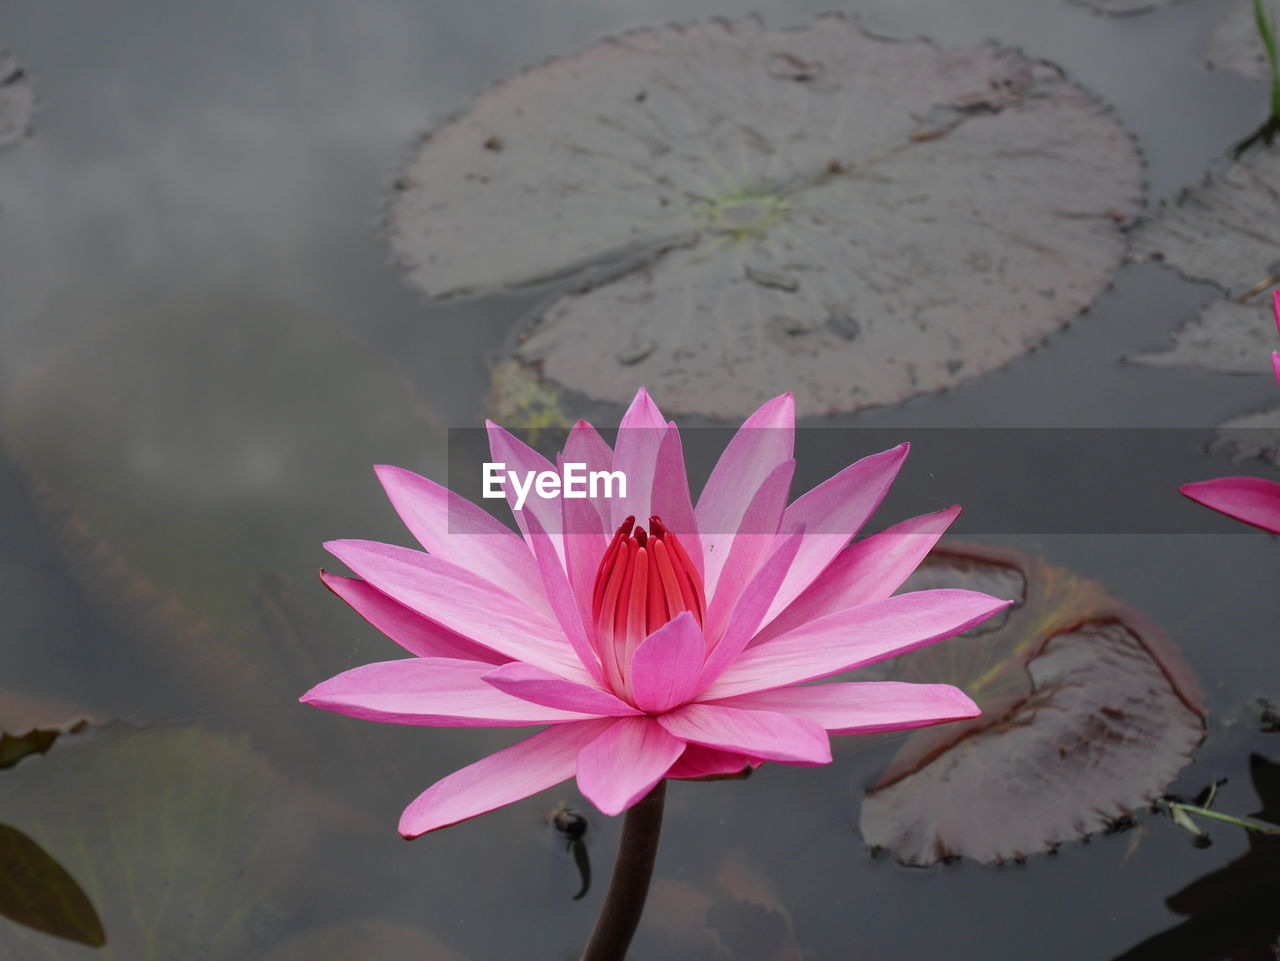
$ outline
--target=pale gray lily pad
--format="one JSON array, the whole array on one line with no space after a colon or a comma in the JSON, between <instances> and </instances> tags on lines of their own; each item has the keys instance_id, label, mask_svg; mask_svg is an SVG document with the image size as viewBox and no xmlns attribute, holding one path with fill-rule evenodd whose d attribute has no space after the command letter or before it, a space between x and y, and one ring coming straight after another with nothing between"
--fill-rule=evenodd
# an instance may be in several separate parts
<instances>
[{"instance_id":1,"label":"pale gray lily pad","mask_svg":"<svg viewBox=\"0 0 1280 961\"><path fill-rule=\"evenodd\" d=\"M15 58L7 51L0 49L0 149L13 145L28 134L35 105L35 95L25 71Z\"/></svg>"},{"instance_id":2,"label":"pale gray lily pad","mask_svg":"<svg viewBox=\"0 0 1280 961\"><path fill-rule=\"evenodd\" d=\"M314 845L333 845L343 828L364 824L358 816L287 779L251 748L247 736L219 736L194 726L140 729L114 725L62 745L46 756L5 773L0 798L0 820L22 831L53 856L79 882L101 918L108 945L98 953L15 925L0 923L0 958L4 961L55 961L96 957L108 961L170 961L179 957L229 961L262 956L299 906L314 868Z\"/></svg>"},{"instance_id":3,"label":"pale gray lily pad","mask_svg":"<svg viewBox=\"0 0 1280 961\"><path fill-rule=\"evenodd\" d=\"M1173 345L1169 349L1128 356L1128 361L1144 365L1159 367L1196 367L1223 373L1240 374L1270 374L1272 370L1270 356L1277 345L1276 324L1269 300L1257 298L1244 303L1233 300L1216 300L1205 305L1195 318L1173 334Z\"/></svg>"},{"instance_id":4,"label":"pale gray lily pad","mask_svg":"<svg viewBox=\"0 0 1280 961\"><path fill-rule=\"evenodd\" d=\"M987 863L1023 858L1102 831L1154 802L1185 765L1204 734L1202 692L1175 646L1144 618L1110 598L1100 585L1040 561L985 547L936 549L904 588L1015 583L1019 574L1025 587L1004 623L897 659L892 678L907 681L945 681L963 688L984 711L974 720L926 729L911 735L863 803L859 827L868 844L888 850L905 863L925 865L959 855Z\"/></svg>"},{"instance_id":5,"label":"pale gray lily pad","mask_svg":"<svg viewBox=\"0 0 1280 961\"><path fill-rule=\"evenodd\" d=\"M1210 39L1207 58L1210 66L1219 69L1229 70L1257 80L1269 82L1272 77L1265 50L1255 21L1254 0L1237 0L1220 22ZM1280 17L1280 4L1273 0L1264 0L1264 8L1269 8L1274 16Z\"/></svg>"},{"instance_id":6,"label":"pale gray lily pad","mask_svg":"<svg viewBox=\"0 0 1280 961\"><path fill-rule=\"evenodd\" d=\"M370 918L329 924L292 936L272 950L262 961L352 961L356 959L396 961L400 959L419 961L467 961L463 955L443 944L428 932L420 928L383 919Z\"/></svg>"},{"instance_id":7,"label":"pale gray lily pad","mask_svg":"<svg viewBox=\"0 0 1280 961\"><path fill-rule=\"evenodd\" d=\"M768 31L755 19L636 31L514 76L478 97L471 109L431 135L401 180L393 211L392 241L412 280L432 297L491 292L571 276L575 286L537 318L515 351L553 383L601 401L624 403L644 384L671 410L733 418L772 395L793 390L806 410L848 410L894 402L989 371L1038 344L1093 300L1124 253L1123 226L1141 199L1141 163L1132 140L1108 110L1054 67L998 45L943 52L925 40L891 41L867 35L852 18L828 14L802 30Z\"/></svg>"},{"instance_id":8,"label":"pale gray lily pad","mask_svg":"<svg viewBox=\"0 0 1280 961\"><path fill-rule=\"evenodd\" d=\"M1280 282L1280 149L1267 149L1209 175L1201 184L1187 189L1150 220L1142 222L1132 233L1132 256L1136 261L1163 261L1190 280L1211 282L1223 288L1236 299Z\"/></svg>"},{"instance_id":9,"label":"pale gray lily pad","mask_svg":"<svg viewBox=\"0 0 1280 961\"><path fill-rule=\"evenodd\" d=\"M1221 426L1210 446L1211 451L1226 453L1234 464L1246 461L1261 461L1272 466L1280 466L1280 406L1234 418Z\"/></svg>"}]
</instances>

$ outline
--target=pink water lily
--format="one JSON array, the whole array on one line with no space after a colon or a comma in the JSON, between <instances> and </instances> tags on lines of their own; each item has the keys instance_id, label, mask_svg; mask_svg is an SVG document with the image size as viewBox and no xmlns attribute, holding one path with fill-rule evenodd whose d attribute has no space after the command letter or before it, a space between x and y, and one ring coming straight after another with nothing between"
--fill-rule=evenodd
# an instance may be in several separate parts
<instances>
[{"instance_id":1,"label":"pink water lily","mask_svg":"<svg viewBox=\"0 0 1280 961\"><path fill-rule=\"evenodd\" d=\"M356 667L311 689L302 702L360 718L402 724L457 726L547 725L545 729L440 780L408 806L399 825L409 838L509 804L576 775L579 790L606 814L615 815L641 800L660 780L726 775L769 761L803 766L831 762L829 736L912 728L977 716L978 707L951 685L874 682L809 683L955 635L983 621L1009 602L953 588L893 595L958 513L957 507L909 520L849 545L883 498L908 452L905 445L864 458L789 504L795 410L790 395L778 396L749 418L721 455L696 504L691 501L679 433L641 389L622 421L614 449L585 421L572 428L560 460L626 474L626 498L531 499L516 515L518 535L458 494L405 470L380 466L376 471L400 517L427 552L351 539L326 545L359 579L321 573L330 588L414 657ZM546 459L494 424L488 425L493 460L526 471L554 470Z\"/></svg>"},{"instance_id":2,"label":"pink water lily","mask_svg":"<svg viewBox=\"0 0 1280 961\"><path fill-rule=\"evenodd\" d=\"M1182 485L1180 492L1195 501L1241 521L1280 534L1280 483L1265 479L1246 476L1233 476ZM1273 292L1273 309L1278 329L1280 327L1280 289ZM1272 365L1276 379L1280 383L1280 352L1272 352Z\"/></svg>"}]
</instances>

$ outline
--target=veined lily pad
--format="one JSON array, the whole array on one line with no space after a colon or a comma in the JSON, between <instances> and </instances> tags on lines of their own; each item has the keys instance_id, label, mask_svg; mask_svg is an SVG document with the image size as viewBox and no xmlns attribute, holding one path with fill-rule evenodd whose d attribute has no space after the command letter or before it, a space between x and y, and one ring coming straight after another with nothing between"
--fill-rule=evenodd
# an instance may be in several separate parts
<instances>
[{"instance_id":1,"label":"veined lily pad","mask_svg":"<svg viewBox=\"0 0 1280 961\"><path fill-rule=\"evenodd\" d=\"M1276 345L1276 326L1272 309L1261 297L1244 303L1233 300L1215 300L1204 306L1196 317L1173 334L1173 346L1165 350L1129 356L1128 360L1143 365L1159 367L1196 367L1223 373L1240 374L1271 374L1270 354Z\"/></svg>"},{"instance_id":2,"label":"veined lily pad","mask_svg":"<svg viewBox=\"0 0 1280 961\"><path fill-rule=\"evenodd\" d=\"M1190 280L1214 282L1235 298L1266 287L1266 281L1280 272L1280 149L1270 149L1207 176L1202 184L1186 189L1152 219L1139 225L1133 232L1133 259L1156 260L1168 264Z\"/></svg>"},{"instance_id":3,"label":"veined lily pad","mask_svg":"<svg viewBox=\"0 0 1280 961\"><path fill-rule=\"evenodd\" d=\"M138 729L116 724L58 748L45 757L5 773L0 784L0 821L12 825L59 859L99 910L108 944L96 957L125 961L168 961L180 957L230 961L261 956L296 908L313 865L311 845L318 836L331 843L341 827L359 823L353 814L348 824L340 808L288 780L251 749L246 736L223 737L194 726ZM84 948L0 922L0 959L19 961L84 958Z\"/></svg>"},{"instance_id":4,"label":"veined lily pad","mask_svg":"<svg viewBox=\"0 0 1280 961\"><path fill-rule=\"evenodd\" d=\"M478 97L471 110L433 133L402 179L393 210L392 240L413 281L433 297L488 292L570 277L575 283L526 330L515 353L554 383L602 401L622 403L644 384L670 409L730 418L783 391L796 391L807 410L850 410L897 401L989 371L1039 343L1093 300L1124 253L1121 226L1136 212L1141 194L1139 157L1129 136L1104 106L1049 65L998 45L944 52L924 40L894 41L869 36L849 17L829 15L800 30L768 31L756 19L644 30L609 39L511 78Z\"/></svg>"},{"instance_id":5,"label":"veined lily pad","mask_svg":"<svg viewBox=\"0 0 1280 961\"><path fill-rule=\"evenodd\" d=\"M94 718L88 713L57 702L12 691L0 689L0 769L11 767L26 757L47 752L61 735L83 731Z\"/></svg>"},{"instance_id":6,"label":"veined lily pad","mask_svg":"<svg viewBox=\"0 0 1280 961\"><path fill-rule=\"evenodd\" d=\"M400 959L420 961L466 961L463 955L447 947L423 929L381 919L365 919L326 925L289 938L264 957L261 961L353 961L357 959L396 961Z\"/></svg>"},{"instance_id":7,"label":"veined lily pad","mask_svg":"<svg viewBox=\"0 0 1280 961\"><path fill-rule=\"evenodd\" d=\"M1021 574L1026 591L1005 622L899 659L893 679L944 681L959 685L981 705L984 715L971 721L920 731L910 737L862 805L861 830L868 844L889 850L903 862L920 865L959 855L986 862L1020 859L1093 834L1155 801L1185 764L1204 734L1200 687L1176 650L1154 627L1107 596L1101 586L1043 562L985 548L948 548L934 552L904 589L943 585L984 589L987 584Z\"/></svg>"},{"instance_id":8,"label":"veined lily pad","mask_svg":"<svg viewBox=\"0 0 1280 961\"><path fill-rule=\"evenodd\" d=\"M0 149L13 145L22 139L28 132L35 103L34 93L24 70L14 57L0 48Z\"/></svg>"},{"instance_id":9,"label":"veined lily pad","mask_svg":"<svg viewBox=\"0 0 1280 961\"><path fill-rule=\"evenodd\" d=\"M1254 0L1239 0L1225 15L1211 37L1208 52L1208 61L1212 67L1229 70L1257 80L1270 82L1271 72L1265 49L1256 24ZM1264 8L1269 9L1273 16L1280 16L1280 4L1272 0L1264 0Z\"/></svg>"}]
</instances>

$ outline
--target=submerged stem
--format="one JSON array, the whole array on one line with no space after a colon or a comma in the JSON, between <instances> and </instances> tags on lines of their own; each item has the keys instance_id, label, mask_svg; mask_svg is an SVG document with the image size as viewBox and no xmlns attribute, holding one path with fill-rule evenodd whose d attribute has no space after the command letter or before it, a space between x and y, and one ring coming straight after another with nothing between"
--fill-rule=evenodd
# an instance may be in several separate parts
<instances>
[{"instance_id":1,"label":"submerged stem","mask_svg":"<svg viewBox=\"0 0 1280 961\"><path fill-rule=\"evenodd\" d=\"M658 783L649 794L626 813L617 861L604 904L589 943L580 961L622 961L640 920L647 895L656 857L664 810L666 783L664 779Z\"/></svg>"}]
</instances>

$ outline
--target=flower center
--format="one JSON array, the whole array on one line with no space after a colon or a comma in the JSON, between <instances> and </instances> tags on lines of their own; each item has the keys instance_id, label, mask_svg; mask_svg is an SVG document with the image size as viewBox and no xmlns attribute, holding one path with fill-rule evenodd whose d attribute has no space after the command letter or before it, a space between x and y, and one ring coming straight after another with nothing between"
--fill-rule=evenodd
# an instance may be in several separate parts
<instances>
[{"instance_id":1,"label":"flower center","mask_svg":"<svg viewBox=\"0 0 1280 961\"><path fill-rule=\"evenodd\" d=\"M628 517L618 529L602 558L595 579L592 607L596 646L607 681L616 693L630 697L630 666L635 650L646 637L685 611L691 612L701 625L705 612L704 588L699 574L675 534L665 528L658 516L651 516L648 529L635 527L635 517Z\"/></svg>"}]
</instances>

